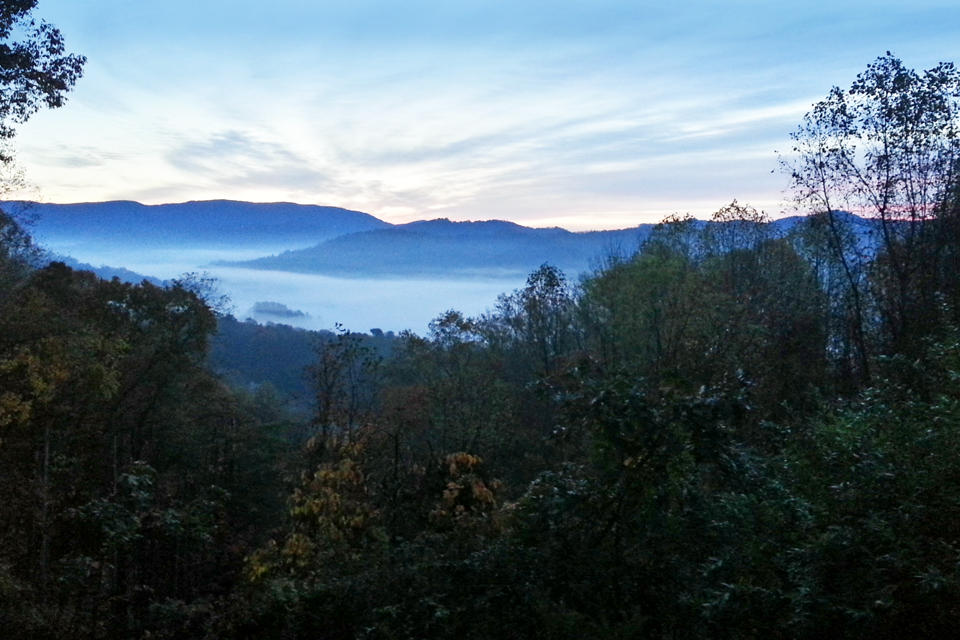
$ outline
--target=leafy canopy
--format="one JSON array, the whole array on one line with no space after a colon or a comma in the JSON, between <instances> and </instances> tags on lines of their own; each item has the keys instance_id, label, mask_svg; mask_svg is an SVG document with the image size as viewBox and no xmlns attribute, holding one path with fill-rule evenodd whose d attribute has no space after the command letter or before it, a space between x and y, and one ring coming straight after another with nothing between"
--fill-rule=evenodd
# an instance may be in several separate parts
<instances>
[{"instance_id":1,"label":"leafy canopy","mask_svg":"<svg viewBox=\"0 0 960 640\"><path fill-rule=\"evenodd\" d=\"M30 16L38 0L0 0L0 139L9 139L16 133L10 123L23 123L42 106L53 108L63 106L65 95L81 76L86 57L65 52L64 38L56 27L41 20L39 24ZM10 156L0 153L0 160L9 161Z\"/></svg>"}]
</instances>

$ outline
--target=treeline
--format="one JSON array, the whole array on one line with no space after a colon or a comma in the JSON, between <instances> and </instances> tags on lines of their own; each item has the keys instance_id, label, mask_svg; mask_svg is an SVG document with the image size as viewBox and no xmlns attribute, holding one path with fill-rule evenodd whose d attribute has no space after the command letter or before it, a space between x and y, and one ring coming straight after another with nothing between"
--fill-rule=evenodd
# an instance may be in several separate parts
<instances>
[{"instance_id":1,"label":"treeline","mask_svg":"<svg viewBox=\"0 0 960 640\"><path fill-rule=\"evenodd\" d=\"M733 202L706 224L677 216L657 226L636 256L615 257L577 284L547 264L479 319L451 311L433 321L428 336L336 333L315 342L309 361L310 419L301 421L268 386L230 385L210 372L209 351L216 328L253 348L274 339L292 359L304 332L257 334L258 326L218 317L203 300L204 283L187 279L167 288L104 281L61 264L33 268L31 239L9 217L0 220L0 627L12 638L398 639L403 638L947 638L960 620L960 197L955 71L948 64L918 75L889 55L872 64L853 86L817 105L797 133L797 162L789 165L798 204L813 214L782 233L761 213ZM254 379L267 349L245 364L234 345L219 357L236 381ZM870 218L874 235L864 235L839 205Z\"/></svg>"},{"instance_id":2,"label":"treeline","mask_svg":"<svg viewBox=\"0 0 960 640\"><path fill-rule=\"evenodd\" d=\"M525 289L501 298L494 313L472 320L452 311L433 323L429 337L404 336L390 361L380 362L348 335L326 348L313 372L318 383L316 431L306 448L305 468L289 499L286 524L247 560L248 599L230 631L240 637L421 638L752 637L942 637L958 620L957 528L960 491L957 301L949 271L934 281L928 309L919 289L892 291L885 247L876 248L862 288L870 313L861 318L826 227L845 228L844 216L815 215L781 238L757 212L734 204L719 211L712 226L678 218L660 225L638 256L614 261L575 288L549 265L532 274ZM929 321L901 334L890 329L903 293ZM937 254L948 257L959 245L943 246Z\"/></svg>"},{"instance_id":3,"label":"treeline","mask_svg":"<svg viewBox=\"0 0 960 640\"><path fill-rule=\"evenodd\" d=\"M59 262L34 270L30 240L6 216L0 222L18 244L5 243L0 258L0 613L5 637L128 637L153 619L199 598L227 594L237 580L243 557L260 543L282 503L277 459L286 449L283 411L258 396L231 391L205 368L204 358L218 319L194 291L196 282L182 281L169 288L101 280L89 272L75 271Z\"/></svg>"}]
</instances>

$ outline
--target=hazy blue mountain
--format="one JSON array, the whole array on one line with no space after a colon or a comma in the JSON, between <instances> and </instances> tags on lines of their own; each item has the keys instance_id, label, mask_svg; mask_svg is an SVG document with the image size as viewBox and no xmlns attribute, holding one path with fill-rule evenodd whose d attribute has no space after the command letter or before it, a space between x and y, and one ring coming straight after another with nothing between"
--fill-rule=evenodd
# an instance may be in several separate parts
<instances>
[{"instance_id":1,"label":"hazy blue mountain","mask_svg":"<svg viewBox=\"0 0 960 640\"><path fill-rule=\"evenodd\" d=\"M36 220L31 231L42 241L54 242L67 238L72 242L88 242L100 244L135 244L146 247L177 245L224 247L270 245L305 246L344 234L391 227L391 225L365 213L338 208L287 203L255 203L221 200L155 205L145 205L131 201L67 204L25 203L6 203L4 207L19 207Z\"/></svg>"},{"instance_id":2,"label":"hazy blue mountain","mask_svg":"<svg viewBox=\"0 0 960 640\"><path fill-rule=\"evenodd\" d=\"M654 225L647 224L619 231L572 232L558 228L531 228L505 221L461 222L439 219L392 225L366 213L337 208L286 203L254 203L219 200L148 206L128 201L71 204L3 203L6 208L18 207L36 220L31 230L37 238L62 253L75 254L89 262L108 262L145 270L174 252L193 251L185 260L200 268L215 258L223 258L215 265L344 277L522 277L547 262L572 275L592 269L611 255L631 255L649 235ZM862 246L869 249L874 223L843 212L853 222ZM785 232L803 218L795 217L777 220L773 225ZM141 277L135 273L120 273L115 267L112 274L128 280ZM150 260L137 260L152 251Z\"/></svg>"},{"instance_id":3,"label":"hazy blue mountain","mask_svg":"<svg viewBox=\"0 0 960 640\"><path fill-rule=\"evenodd\" d=\"M242 262L218 263L251 268L354 277L379 276L512 276L529 273L547 261L572 274L590 269L600 260L611 254L632 254L654 226L645 225L625 230L576 233L557 228L535 229L504 221L464 222L436 219L340 236L306 249L292 250L276 255Z\"/></svg>"},{"instance_id":4,"label":"hazy blue mountain","mask_svg":"<svg viewBox=\"0 0 960 640\"><path fill-rule=\"evenodd\" d=\"M164 286L169 283L158 278L141 274L122 267L114 267L103 265L96 267L90 264L79 261L69 256L59 255L50 255L45 261L45 263L57 261L65 264L75 270L90 271L97 275L100 279L110 280L115 277L124 282L135 284L139 284L145 280L157 286Z\"/></svg>"},{"instance_id":5,"label":"hazy blue mountain","mask_svg":"<svg viewBox=\"0 0 960 640\"><path fill-rule=\"evenodd\" d=\"M352 277L453 277L496 276L513 277L531 272L544 263L555 265L571 275L591 270L610 256L632 255L649 235L655 225L647 224L624 230L575 233L558 228L539 229L526 227L506 221L454 222L446 219L416 222L336 237L308 248L291 250L275 255L249 260L230 262L223 261L216 264L282 271ZM863 250L869 250L875 241L875 221L866 220L845 212L837 212L840 218L852 224ZM773 221L776 233L785 234L805 218L800 215ZM698 221L698 225L716 224L708 221Z\"/></svg>"}]
</instances>

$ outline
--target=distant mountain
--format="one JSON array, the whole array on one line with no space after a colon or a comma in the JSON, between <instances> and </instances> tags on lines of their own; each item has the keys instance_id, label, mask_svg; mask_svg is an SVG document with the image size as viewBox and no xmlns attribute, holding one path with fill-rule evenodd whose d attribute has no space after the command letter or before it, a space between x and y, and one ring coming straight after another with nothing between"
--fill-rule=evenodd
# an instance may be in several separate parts
<instances>
[{"instance_id":1,"label":"distant mountain","mask_svg":"<svg viewBox=\"0 0 960 640\"><path fill-rule=\"evenodd\" d=\"M35 219L30 231L40 242L65 253L103 256L106 262L115 250L118 260L129 260L131 250L206 250L243 249L262 255L288 249L279 255L248 262L217 263L257 268L348 276L399 276L422 275L455 276L526 274L547 261L573 273L589 269L593 261L611 253L632 253L649 232L650 224L630 230L574 233L561 229L533 229L506 221L456 222L443 219L393 225L368 214L339 208L285 203L255 203L221 200L147 206L133 201L66 204L7 202L0 207L19 210L22 217ZM129 281L139 275L114 273Z\"/></svg>"},{"instance_id":2,"label":"distant mountain","mask_svg":"<svg viewBox=\"0 0 960 640\"><path fill-rule=\"evenodd\" d=\"M572 275L590 271L610 256L628 256L634 254L656 225L646 224L624 230L575 233L558 228L539 229L526 227L506 221L452 222L447 218L409 223L376 230L343 235L304 249L290 250L268 257L215 264L260 269L351 277L498 277L514 277L530 273L544 263L549 263ZM861 251L871 251L876 242L876 223L845 212L837 212L841 218L852 224ZM796 216L772 221L775 233L784 234L806 218ZM698 221L698 225L718 224L707 221Z\"/></svg>"},{"instance_id":3,"label":"distant mountain","mask_svg":"<svg viewBox=\"0 0 960 640\"><path fill-rule=\"evenodd\" d=\"M368 214L339 208L285 203L254 203L219 200L148 206L128 201L72 204L2 203L3 208L16 208L37 219L31 230L40 242L56 246L58 252L101 257L105 262L116 256L112 264L130 262L131 251L137 255L159 249L161 254L191 249L199 265L216 257L233 259L212 263L217 265L346 277L522 277L547 262L574 276L591 270L610 256L632 255L649 235L655 225L648 224L617 231L572 232L559 228L531 228L505 221L460 222L438 219L393 225ZM843 212L854 225L862 251L875 244L874 223ZM773 223L782 233L799 222L800 217L778 219ZM140 277L137 273L111 273L128 280ZM250 260L246 258L270 253L275 254Z\"/></svg>"},{"instance_id":4,"label":"distant mountain","mask_svg":"<svg viewBox=\"0 0 960 640\"><path fill-rule=\"evenodd\" d=\"M572 274L589 270L598 261L611 254L633 254L654 225L645 225L625 230L576 233L557 228L536 229L504 221L452 222L448 218L410 223L386 228L343 235L304 249L286 251L281 254L242 262L219 262L215 264L252 268L353 277L385 276L508 277L526 274L548 262Z\"/></svg>"},{"instance_id":5,"label":"distant mountain","mask_svg":"<svg viewBox=\"0 0 960 640\"><path fill-rule=\"evenodd\" d=\"M145 205L130 201L115 201L94 203L58 204L14 202L3 204L5 208L15 207L37 219L31 232L42 241L57 242L68 240L73 243L88 242L104 245L133 243L146 247L186 245L212 247L263 246L308 246L343 234L386 228L393 226L365 213L340 208L286 203L255 203L221 200L155 205Z\"/></svg>"},{"instance_id":6,"label":"distant mountain","mask_svg":"<svg viewBox=\"0 0 960 640\"><path fill-rule=\"evenodd\" d=\"M139 284L145 280L157 286L165 286L169 283L158 278L141 274L121 267L114 267L103 265L96 267L90 264L79 261L69 256L59 255L49 255L44 262L62 262L73 269L92 272L102 279L110 280L115 277L124 282L135 284Z\"/></svg>"}]
</instances>

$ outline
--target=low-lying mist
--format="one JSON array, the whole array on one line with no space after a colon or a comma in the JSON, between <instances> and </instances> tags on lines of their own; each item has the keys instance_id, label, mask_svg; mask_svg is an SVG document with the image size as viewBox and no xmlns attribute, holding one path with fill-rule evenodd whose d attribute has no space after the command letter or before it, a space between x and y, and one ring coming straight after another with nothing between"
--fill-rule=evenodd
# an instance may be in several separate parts
<instances>
[{"instance_id":1,"label":"low-lying mist","mask_svg":"<svg viewBox=\"0 0 960 640\"><path fill-rule=\"evenodd\" d=\"M476 316L493 307L499 294L511 292L524 284L525 276L497 278L348 278L210 265L213 260L241 260L270 253L269 248L217 249L197 248L153 249L48 243L47 248L96 266L124 267L143 275L167 279L177 278L188 272L204 273L215 279L220 293L229 297L229 311L240 320L251 317L261 323L274 322L310 329L334 329L337 324L354 331L368 331L373 328L397 332L407 329L424 336L430 321L449 309L456 309L469 316ZM254 306L260 302L280 303L290 310L303 312L304 316L255 313Z\"/></svg>"},{"instance_id":2,"label":"low-lying mist","mask_svg":"<svg viewBox=\"0 0 960 640\"><path fill-rule=\"evenodd\" d=\"M332 329L337 322L350 330L365 331L374 328L396 332L407 329L424 336L430 321L452 307L469 316L478 315L492 308L499 294L509 292L523 285L523 280L491 279L356 279L228 267L212 267L205 270L218 281L223 292L230 297L236 318L252 317L259 322L271 321L311 329ZM309 317L297 317L251 313L255 303L265 301L281 303L291 310L304 312Z\"/></svg>"}]
</instances>

